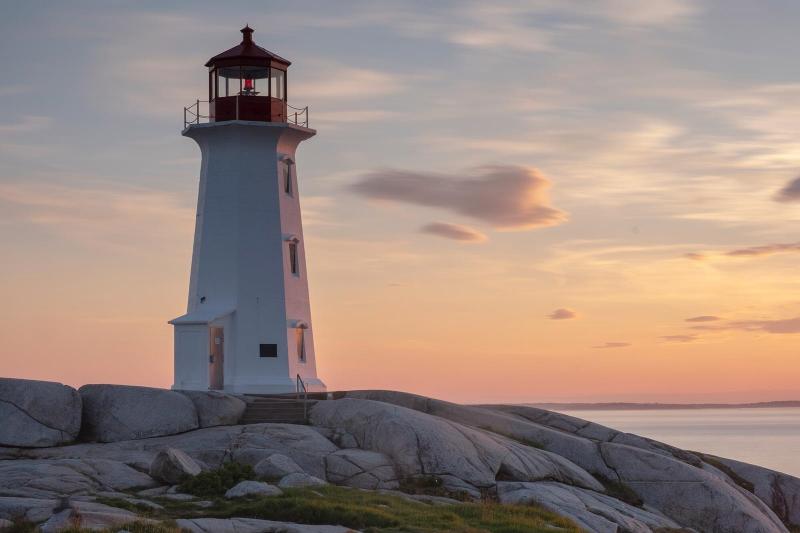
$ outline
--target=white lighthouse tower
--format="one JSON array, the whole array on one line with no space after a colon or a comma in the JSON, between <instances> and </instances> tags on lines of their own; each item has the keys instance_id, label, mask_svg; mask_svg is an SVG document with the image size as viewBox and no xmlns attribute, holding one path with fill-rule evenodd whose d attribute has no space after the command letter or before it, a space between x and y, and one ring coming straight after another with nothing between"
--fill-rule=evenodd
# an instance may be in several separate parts
<instances>
[{"instance_id":1,"label":"white lighthouse tower","mask_svg":"<svg viewBox=\"0 0 800 533\"><path fill-rule=\"evenodd\" d=\"M185 110L184 136L194 139L200 147L202 159L187 314L169 321L174 327L174 390L222 390L239 393L283 393L295 391L300 378L309 391L325 391L325 385L317 377L295 156L299 144L317 133L308 127L308 110L287 105L287 72L290 62L253 43L253 30L245 26L241 44L210 59L205 66L209 68L208 114L200 100Z\"/></svg>"}]
</instances>

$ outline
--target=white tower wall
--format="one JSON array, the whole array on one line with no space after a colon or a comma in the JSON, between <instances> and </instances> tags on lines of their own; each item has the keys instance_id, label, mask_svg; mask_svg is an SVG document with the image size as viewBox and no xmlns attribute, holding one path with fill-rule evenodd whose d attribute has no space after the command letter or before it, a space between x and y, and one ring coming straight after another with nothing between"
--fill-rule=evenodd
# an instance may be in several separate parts
<instances>
[{"instance_id":1,"label":"white tower wall","mask_svg":"<svg viewBox=\"0 0 800 533\"><path fill-rule=\"evenodd\" d=\"M211 327L222 327L224 331L222 371L225 391L242 393L274 393L295 391L295 376L300 375L310 390L324 390L324 384L317 378L301 216L294 160L297 144L315 134L314 130L284 123L229 121L189 126L183 133L201 146L202 162L187 314L172 321L175 327L175 389L205 390L214 386L210 374L210 354L214 340L207 337ZM298 274L291 273L289 242L296 242ZM287 161L291 162L291 195L285 191L283 168ZM305 360L301 361L298 352L297 327L304 329ZM277 346L277 357L261 357L261 344Z\"/></svg>"}]
</instances>

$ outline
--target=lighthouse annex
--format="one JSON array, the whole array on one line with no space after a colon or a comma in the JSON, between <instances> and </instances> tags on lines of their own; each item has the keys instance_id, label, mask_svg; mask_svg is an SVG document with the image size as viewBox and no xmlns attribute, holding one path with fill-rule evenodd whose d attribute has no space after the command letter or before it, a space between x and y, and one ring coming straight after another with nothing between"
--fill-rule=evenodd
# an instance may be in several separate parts
<instances>
[{"instance_id":1,"label":"lighthouse annex","mask_svg":"<svg viewBox=\"0 0 800 533\"><path fill-rule=\"evenodd\" d=\"M255 44L251 27L244 27L242 43L208 60L208 101L198 101L184 110L184 135L198 143L202 158L187 313L170 321L174 328L174 390L222 390L237 393L287 393L304 386L310 391L325 391L325 386L317 375L297 177L296 151L299 144L317 133L308 126L308 108L293 108L287 104L289 61Z\"/></svg>"}]
</instances>

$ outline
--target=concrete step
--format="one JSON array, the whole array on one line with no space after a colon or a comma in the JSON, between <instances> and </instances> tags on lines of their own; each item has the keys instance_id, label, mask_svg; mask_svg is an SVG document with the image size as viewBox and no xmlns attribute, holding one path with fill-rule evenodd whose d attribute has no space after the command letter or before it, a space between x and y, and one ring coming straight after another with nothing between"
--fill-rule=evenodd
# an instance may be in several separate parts
<instances>
[{"instance_id":1,"label":"concrete step","mask_svg":"<svg viewBox=\"0 0 800 533\"><path fill-rule=\"evenodd\" d=\"M297 400L294 395L288 396L247 396L248 405L240 422L242 424L267 423L307 424L305 413L316 402Z\"/></svg>"}]
</instances>

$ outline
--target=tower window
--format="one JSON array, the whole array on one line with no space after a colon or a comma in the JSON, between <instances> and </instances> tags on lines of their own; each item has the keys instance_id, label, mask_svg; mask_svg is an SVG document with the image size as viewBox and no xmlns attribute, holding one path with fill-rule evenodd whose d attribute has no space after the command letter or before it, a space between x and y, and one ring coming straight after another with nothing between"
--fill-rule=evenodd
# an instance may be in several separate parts
<instances>
[{"instance_id":1,"label":"tower window","mask_svg":"<svg viewBox=\"0 0 800 533\"><path fill-rule=\"evenodd\" d=\"M293 195L292 172L292 168L293 164L291 160L288 159L283 162L283 179L284 189L285 193L289 195Z\"/></svg>"},{"instance_id":2,"label":"tower window","mask_svg":"<svg viewBox=\"0 0 800 533\"><path fill-rule=\"evenodd\" d=\"M299 276L298 248L297 242L289 242L289 254L290 268L292 275Z\"/></svg>"},{"instance_id":3,"label":"tower window","mask_svg":"<svg viewBox=\"0 0 800 533\"><path fill-rule=\"evenodd\" d=\"M298 358L300 362L306 362L305 334L305 328L299 327L295 328L296 334L297 350Z\"/></svg>"}]
</instances>

